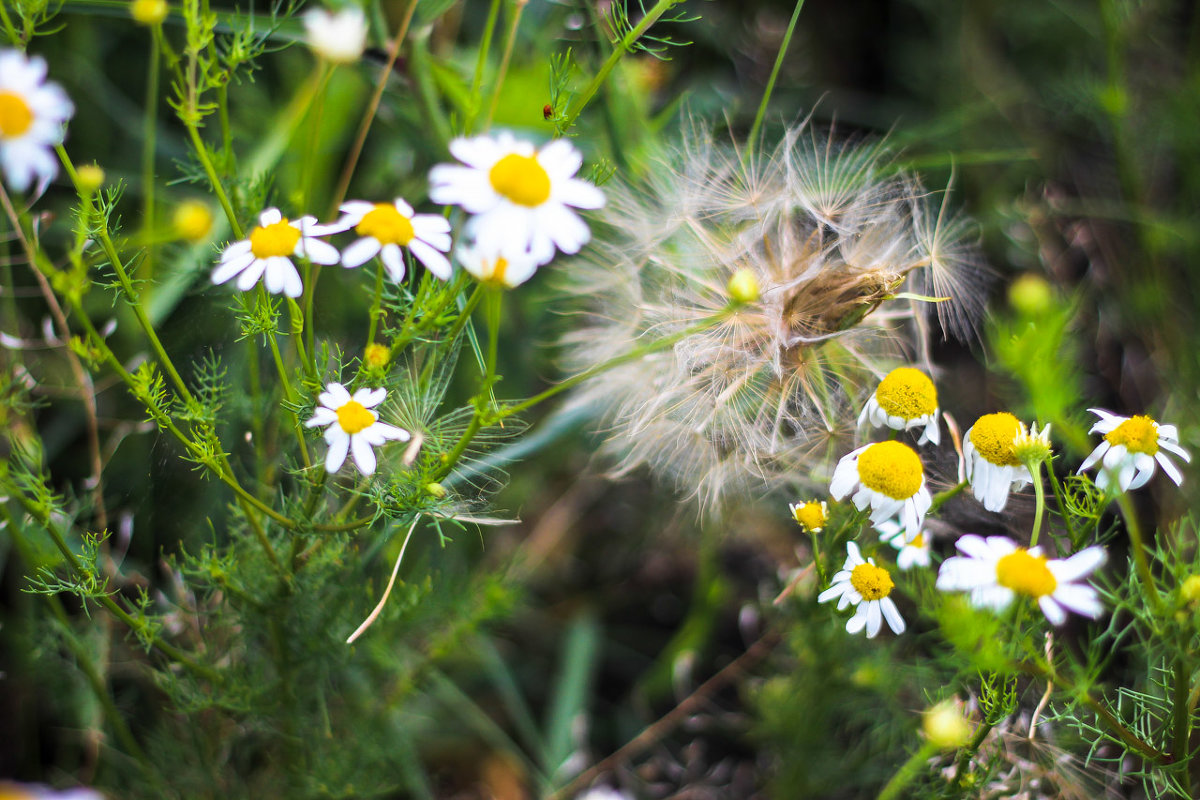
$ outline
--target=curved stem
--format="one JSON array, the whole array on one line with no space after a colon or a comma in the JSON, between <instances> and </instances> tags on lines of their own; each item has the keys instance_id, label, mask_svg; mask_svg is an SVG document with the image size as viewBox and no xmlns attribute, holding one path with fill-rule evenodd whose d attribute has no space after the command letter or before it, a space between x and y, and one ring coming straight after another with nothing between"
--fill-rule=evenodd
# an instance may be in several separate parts
<instances>
[{"instance_id":1,"label":"curved stem","mask_svg":"<svg viewBox=\"0 0 1200 800\"><path fill-rule=\"evenodd\" d=\"M776 80L780 71L796 25L805 0L797 0L795 7L779 49L747 140L743 161L751 157L756 150L761 127Z\"/></svg>"},{"instance_id":2,"label":"curved stem","mask_svg":"<svg viewBox=\"0 0 1200 800\"><path fill-rule=\"evenodd\" d=\"M1031 473L1035 494L1035 514L1030 541L1030 547L1036 546L1038 541L1046 506L1044 486L1041 474L1042 462L1039 460L1027 467Z\"/></svg>"},{"instance_id":3,"label":"curved stem","mask_svg":"<svg viewBox=\"0 0 1200 800\"><path fill-rule=\"evenodd\" d=\"M484 123L484 130L490 128L499 100L501 90L504 82L514 46L519 22L528 0L515 0L512 18L498 72L495 84L492 90L492 98L487 116Z\"/></svg>"}]
</instances>

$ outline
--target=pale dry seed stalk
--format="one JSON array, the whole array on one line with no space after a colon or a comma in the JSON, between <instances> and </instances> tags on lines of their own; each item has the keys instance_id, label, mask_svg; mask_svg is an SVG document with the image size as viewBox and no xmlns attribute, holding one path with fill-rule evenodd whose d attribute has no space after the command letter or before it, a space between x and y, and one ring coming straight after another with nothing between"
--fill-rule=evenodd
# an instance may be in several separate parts
<instances>
[{"instance_id":1,"label":"pale dry seed stalk","mask_svg":"<svg viewBox=\"0 0 1200 800\"><path fill-rule=\"evenodd\" d=\"M831 457L845 450L862 397L895 363L916 361L928 368L928 318L936 314L943 330L964 339L973 335L982 313L988 276L969 237L973 227L902 171L885 172L887 153L881 141L844 142L805 123L789 130L774 153L745 159L692 124L676 151L649 167L642 185L605 185L609 201L595 225L595 245L560 272L568 292L578 299L579 319L563 340L569 370L583 370L719 315L728 305L727 281L739 269L751 270L761 295L705 330L682 338L675 346L605 373L578 389L576 401L601 407L608 437L603 449L617 458L617 476L646 465L701 501L704 510L717 511L728 497L761 495L781 487L814 489L828 480ZM950 298L940 304L895 297L901 293Z\"/></svg>"}]
</instances>

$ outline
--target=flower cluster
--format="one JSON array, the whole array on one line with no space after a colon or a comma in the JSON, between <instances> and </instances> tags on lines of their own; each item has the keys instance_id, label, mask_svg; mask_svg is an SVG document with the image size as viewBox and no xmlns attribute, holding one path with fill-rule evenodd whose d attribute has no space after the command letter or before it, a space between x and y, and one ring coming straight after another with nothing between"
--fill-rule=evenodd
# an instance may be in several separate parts
<instances>
[{"instance_id":1,"label":"flower cluster","mask_svg":"<svg viewBox=\"0 0 1200 800\"><path fill-rule=\"evenodd\" d=\"M944 592L967 592L972 606L1000 611L1020 595L1035 601L1050 624L1063 625L1070 612L1096 620L1104 611L1098 593L1083 580L1104 564L1108 555L1101 546L1087 547L1064 559L1049 558L1039 546L1024 547L1006 537L965 534L955 544L958 554L940 563L935 587ZM896 566L903 571L931 566L931 539L922 524L932 504L918 451L901 441L889 440L863 445L844 456L835 469L829 492L836 501L847 497L860 512L867 512L882 541L896 549ZM1051 457L1050 426L1027 425L1008 412L982 415L964 435L960 479L987 511L1003 512L1010 493L1041 477L1040 465ZM1183 477L1164 451L1190 462L1190 455L1179 446L1177 429L1144 416L1124 417L1092 408L1100 419L1091 429L1105 438L1080 467L1080 472L1100 463L1096 484L1103 490L1115 485L1123 492L1146 485L1159 465L1177 485ZM895 585L887 568L863 557L857 543L848 541L846 563L818 598L820 603L838 599L838 608L858 607L846 627L851 634L865 629L868 637L876 636L885 618L895 633L904 631L904 623L891 596ZM939 441L937 391L929 377L912 367L899 367L884 378L861 412L858 425L884 426L899 431L922 430L918 445ZM789 507L795 520L810 534L822 530L829 515L824 503L813 501Z\"/></svg>"},{"instance_id":2,"label":"flower cluster","mask_svg":"<svg viewBox=\"0 0 1200 800\"><path fill-rule=\"evenodd\" d=\"M482 282L510 288L524 282L559 251L575 254L590 238L589 228L571 208L595 209L604 206L604 195L593 185L575 177L583 158L571 143L560 139L538 150L506 133L453 141L449 149L464 165L439 164L430 172L430 197L436 203L461 205L471 215L464 228L465 239L454 252L460 266ZM447 256L452 250L451 223L441 214L418 214L403 197L386 204L354 199L340 205L341 218L325 225L309 214L290 220L276 208L267 208L246 238L226 246L211 277L215 285L236 279L236 286L246 292L261 281L269 292L295 298L303 295L303 284L293 258L298 257L316 264L357 268L378 257L392 280L399 283L406 276L406 253L443 281L451 280L453 268ZM308 17L313 46L328 59L339 60L319 47L320 36L344 23L327 20L326 12L316 10ZM340 252L322 238L352 230L359 237Z\"/></svg>"}]
</instances>

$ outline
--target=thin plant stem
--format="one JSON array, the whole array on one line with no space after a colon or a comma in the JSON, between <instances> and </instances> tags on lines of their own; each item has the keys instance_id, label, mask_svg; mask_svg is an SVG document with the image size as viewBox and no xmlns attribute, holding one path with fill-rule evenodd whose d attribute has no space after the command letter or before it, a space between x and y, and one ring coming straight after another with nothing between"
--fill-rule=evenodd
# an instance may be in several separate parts
<instances>
[{"instance_id":1,"label":"thin plant stem","mask_svg":"<svg viewBox=\"0 0 1200 800\"><path fill-rule=\"evenodd\" d=\"M309 118L305 157L302 169L302 208L311 208L313 186L317 169L317 155L326 94L335 66L320 58L316 67L318 87Z\"/></svg>"},{"instance_id":2,"label":"thin plant stem","mask_svg":"<svg viewBox=\"0 0 1200 800\"><path fill-rule=\"evenodd\" d=\"M235 239L245 239L245 233L238 219L209 155L207 147L200 136L198 128L195 124L185 120L184 123L197 156L200 161L211 186L228 220Z\"/></svg>"},{"instance_id":3,"label":"thin plant stem","mask_svg":"<svg viewBox=\"0 0 1200 800\"><path fill-rule=\"evenodd\" d=\"M1137 515L1127 492L1121 491L1116 498L1125 520L1135 566L1143 586L1143 590L1156 615L1163 617L1166 611L1151 572L1145 551L1145 545Z\"/></svg>"},{"instance_id":4,"label":"thin plant stem","mask_svg":"<svg viewBox=\"0 0 1200 800\"><path fill-rule=\"evenodd\" d=\"M471 91L471 108L463 130L469 135L474 129L474 123L482 103L481 92L484 72L488 57L501 4L501 0L491 0L488 15L483 30L474 72Z\"/></svg>"},{"instance_id":5,"label":"thin plant stem","mask_svg":"<svg viewBox=\"0 0 1200 800\"><path fill-rule=\"evenodd\" d=\"M809 531L813 555L813 562L816 568L820 585L824 590L828 585L826 572L820 552L819 541L819 534L815 531Z\"/></svg>"},{"instance_id":6,"label":"thin plant stem","mask_svg":"<svg viewBox=\"0 0 1200 800\"><path fill-rule=\"evenodd\" d=\"M274 329L265 336L284 392L285 399L290 403L295 405L298 401L297 396L294 391L285 365L282 356ZM301 421L297 413L291 412L294 423L293 427L301 453L303 462L306 469L312 466ZM260 284L259 289L259 302L269 303L265 290Z\"/></svg>"},{"instance_id":7,"label":"thin plant stem","mask_svg":"<svg viewBox=\"0 0 1200 800\"><path fill-rule=\"evenodd\" d=\"M369 311L368 331L366 339L368 347L374 343L378 324L381 318L384 271L383 260L379 259L375 283L373 301Z\"/></svg>"},{"instance_id":8,"label":"thin plant stem","mask_svg":"<svg viewBox=\"0 0 1200 800\"><path fill-rule=\"evenodd\" d=\"M931 505L927 514L931 514L936 511L946 502L959 494L970 485L968 481L963 481L950 488L937 494L932 499Z\"/></svg>"},{"instance_id":9,"label":"thin plant stem","mask_svg":"<svg viewBox=\"0 0 1200 800\"><path fill-rule=\"evenodd\" d=\"M1025 465L1032 475L1032 481L1035 493L1035 515L1030 540L1030 547L1036 546L1037 544L1046 508L1044 486L1041 473L1042 467L1042 462L1039 458L1034 463Z\"/></svg>"},{"instance_id":10,"label":"thin plant stem","mask_svg":"<svg viewBox=\"0 0 1200 800\"><path fill-rule=\"evenodd\" d=\"M152 34L150 38L150 51L148 65L143 133L142 181L143 213L143 229L151 233L151 241L147 243L145 254L142 264L142 274L147 283L154 279L156 248L153 242L153 233L155 226L156 181L155 166L157 121L157 106L159 87L160 58L159 37Z\"/></svg>"},{"instance_id":11,"label":"thin plant stem","mask_svg":"<svg viewBox=\"0 0 1200 800\"><path fill-rule=\"evenodd\" d=\"M797 0L795 7L779 49L748 137L743 160L750 158L756 150L761 128L774 86L781 68L805 0Z\"/></svg>"},{"instance_id":12,"label":"thin plant stem","mask_svg":"<svg viewBox=\"0 0 1200 800\"><path fill-rule=\"evenodd\" d=\"M892 800L899 797L925 767L926 763L931 756L938 751L937 745L929 741L925 741L900 768L887 783L877 796L878 800Z\"/></svg>"},{"instance_id":13,"label":"thin plant stem","mask_svg":"<svg viewBox=\"0 0 1200 800\"><path fill-rule=\"evenodd\" d=\"M620 41L593 78L581 93L580 98L564 117L561 129L565 131L569 129L607 79L620 60L653 24L681 0L659 0L632 29Z\"/></svg>"},{"instance_id":14,"label":"thin plant stem","mask_svg":"<svg viewBox=\"0 0 1200 800\"><path fill-rule=\"evenodd\" d=\"M354 141L333 194L334 199L329 213L330 217L336 212L345 198L368 134L376 114L389 78L395 65L419 0L410 0L396 34L388 49L388 57L379 74L375 88L364 114Z\"/></svg>"},{"instance_id":15,"label":"thin plant stem","mask_svg":"<svg viewBox=\"0 0 1200 800\"><path fill-rule=\"evenodd\" d=\"M1187 650L1187 642L1183 641L1174 662L1174 676L1172 715L1173 738L1172 754L1180 765L1181 774L1188 775L1187 762L1191 752L1188 746L1191 730L1191 716L1188 699L1190 687L1191 669L1184 654Z\"/></svg>"},{"instance_id":16,"label":"thin plant stem","mask_svg":"<svg viewBox=\"0 0 1200 800\"><path fill-rule=\"evenodd\" d=\"M1059 512L1061 518L1067 529L1068 536L1071 541L1073 547L1079 548L1079 544L1073 522L1073 515L1069 513L1066 504L1064 491L1053 467L1053 458L1047 466L1047 473Z\"/></svg>"},{"instance_id":17,"label":"thin plant stem","mask_svg":"<svg viewBox=\"0 0 1200 800\"><path fill-rule=\"evenodd\" d=\"M351 644L361 636L372 625L384 608L396 581L399 569L408 545L421 517L419 513L414 519L407 532L396 560L388 583L380 601L364 621L346 640L346 644Z\"/></svg>"},{"instance_id":18,"label":"thin plant stem","mask_svg":"<svg viewBox=\"0 0 1200 800\"><path fill-rule=\"evenodd\" d=\"M14 26L7 9L7 3L0 2L0 24L2 24L12 46L20 46L22 43L22 38Z\"/></svg>"},{"instance_id":19,"label":"thin plant stem","mask_svg":"<svg viewBox=\"0 0 1200 800\"><path fill-rule=\"evenodd\" d=\"M490 127L497 108L501 91L509 65L514 47L520 19L528 0L514 0L511 22L506 39L505 47L498 70L496 81L491 93L492 97L487 116L484 123L484 131Z\"/></svg>"}]
</instances>

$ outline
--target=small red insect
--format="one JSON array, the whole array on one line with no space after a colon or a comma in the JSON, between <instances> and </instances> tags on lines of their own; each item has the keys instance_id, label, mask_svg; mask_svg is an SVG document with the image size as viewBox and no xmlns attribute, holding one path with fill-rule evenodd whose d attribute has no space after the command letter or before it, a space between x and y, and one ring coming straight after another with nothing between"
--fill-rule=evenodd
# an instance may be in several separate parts
<instances>
[{"instance_id":1,"label":"small red insect","mask_svg":"<svg viewBox=\"0 0 1200 800\"><path fill-rule=\"evenodd\" d=\"M552 104L545 104L542 110L544 119L549 120L553 116L554 110Z\"/></svg>"}]
</instances>

